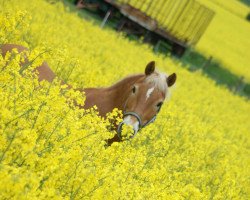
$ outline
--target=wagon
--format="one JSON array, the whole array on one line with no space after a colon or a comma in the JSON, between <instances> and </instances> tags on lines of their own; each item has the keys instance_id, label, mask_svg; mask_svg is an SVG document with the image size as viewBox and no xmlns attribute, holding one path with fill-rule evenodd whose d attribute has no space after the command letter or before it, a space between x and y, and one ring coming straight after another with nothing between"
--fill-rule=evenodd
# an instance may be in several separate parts
<instances>
[{"instance_id":1,"label":"wagon","mask_svg":"<svg viewBox=\"0 0 250 200\"><path fill-rule=\"evenodd\" d=\"M139 36L143 36L145 42L152 43L155 47L156 52L162 46L169 49L174 55L181 57L189 46L195 46L202 36L213 18L215 13L210 9L194 0L139 0L88 0L89 3L97 2L100 4L99 9L103 10L106 14L101 25L103 27L109 18L113 16L120 16L116 27L118 31L122 30L128 33L131 33ZM118 12L121 15L117 15Z\"/></svg>"}]
</instances>

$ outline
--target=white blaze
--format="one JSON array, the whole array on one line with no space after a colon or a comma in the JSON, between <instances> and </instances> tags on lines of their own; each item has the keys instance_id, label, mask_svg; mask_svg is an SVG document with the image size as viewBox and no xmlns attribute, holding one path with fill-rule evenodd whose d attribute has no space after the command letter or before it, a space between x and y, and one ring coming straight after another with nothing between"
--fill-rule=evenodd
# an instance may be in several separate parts
<instances>
[{"instance_id":1,"label":"white blaze","mask_svg":"<svg viewBox=\"0 0 250 200\"><path fill-rule=\"evenodd\" d=\"M148 90L146 94L146 101L148 99L154 90L154 87L153 87L149 89Z\"/></svg>"}]
</instances>

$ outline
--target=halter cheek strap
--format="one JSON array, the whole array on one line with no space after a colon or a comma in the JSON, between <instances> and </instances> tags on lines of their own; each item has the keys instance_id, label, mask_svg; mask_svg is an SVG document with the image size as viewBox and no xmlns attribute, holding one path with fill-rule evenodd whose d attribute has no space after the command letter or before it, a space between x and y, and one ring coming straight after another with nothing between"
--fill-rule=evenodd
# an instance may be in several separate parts
<instances>
[{"instance_id":1,"label":"halter cheek strap","mask_svg":"<svg viewBox=\"0 0 250 200\"><path fill-rule=\"evenodd\" d=\"M154 122L156 118L156 114L154 117L153 115L153 118L147 122L142 126L142 128L148 125L149 124Z\"/></svg>"}]
</instances>

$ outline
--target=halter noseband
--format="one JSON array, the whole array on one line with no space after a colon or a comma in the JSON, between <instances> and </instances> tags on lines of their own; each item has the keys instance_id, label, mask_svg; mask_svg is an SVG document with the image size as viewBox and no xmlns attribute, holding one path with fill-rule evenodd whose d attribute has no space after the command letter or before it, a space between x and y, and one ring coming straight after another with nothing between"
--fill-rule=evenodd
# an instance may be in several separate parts
<instances>
[{"instance_id":1,"label":"halter noseband","mask_svg":"<svg viewBox=\"0 0 250 200\"><path fill-rule=\"evenodd\" d=\"M134 116L138 121L139 123L139 130L151 123L155 121L157 115L154 115L149 121L144 124L142 124L142 120L140 116L137 113L133 112L127 112L123 114L124 117L130 115ZM124 123L125 122L121 122L118 126L117 130L118 136L121 140L121 133L122 127ZM133 138L136 134L136 133L131 137ZM159 110L157 113L158 115Z\"/></svg>"}]
</instances>

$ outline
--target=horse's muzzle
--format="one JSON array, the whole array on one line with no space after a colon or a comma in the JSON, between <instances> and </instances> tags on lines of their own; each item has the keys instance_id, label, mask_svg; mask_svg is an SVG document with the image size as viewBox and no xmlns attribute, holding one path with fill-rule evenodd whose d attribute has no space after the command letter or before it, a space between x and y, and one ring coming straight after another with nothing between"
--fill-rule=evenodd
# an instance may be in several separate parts
<instances>
[{"instance_id":1,"label":"horse's muzzle","mask_svg":"<svg viewBox=\"0 0 250 200\"><path fill-rule=\"evenodd\" d=\"M122 139L121 133L122 131L122 126L127 123L123 122L121 122L118 126L117 131L119 139ZM134 130L134 134L129 138L133 138L137 133L139 129L135 130L136 129L132 129Z\"/></svg>"},{"instance_id":2,"label":"horse's muzzle","mask_svg":"<svg viewBox=\"0 0 250 200\"><path fill-rule=\"evenodd\" d=\"M149 121L144 124L142 124L142 120L140 116L137 113L133 112L127 112L125 113L124 114L124 120L119 124L117 130L118 136L121 140L122 138L121 136L122 126L125 124L133 126L134 133L133 136L130 137L133 138L137 133L140 129L155 121L156 117L156 115L153 116ZM136 120L136 122L131 123L131 120L128 118L134 117Z\"/></svg>"},{"instance_id":3,"label":"horse's muzzle","mask_svg":"<svg viewBox=\"0 0 250 200\"><path fill-rule=\"evenodd\" d=\"M134 133L132 137L130 138L133 138L137 133L141 127L141 120L140 116L136 113L132 112L128 112L124 114L124 119L119 125L117 129L118 135L121 140L121 135L122 127L124 124L131 125L133 127Z\"/></svg>"}]
</instances>

